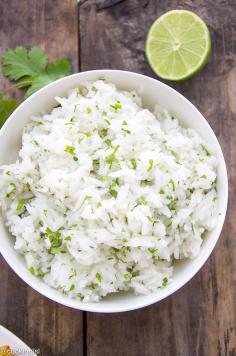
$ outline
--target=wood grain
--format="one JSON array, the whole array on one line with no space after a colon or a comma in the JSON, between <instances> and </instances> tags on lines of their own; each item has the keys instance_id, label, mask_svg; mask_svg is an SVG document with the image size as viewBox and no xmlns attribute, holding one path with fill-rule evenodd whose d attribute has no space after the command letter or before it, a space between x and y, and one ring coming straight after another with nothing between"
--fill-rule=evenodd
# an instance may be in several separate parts
<instances>
[{"instance_id":1,"label":"wood grain","mask_svg":"<svg viewBox=\"0 0 236 356\"><path fill-rule=\"evenodd\" d=\"M193 102L206 117L213 128L223 148L228 168L230 187L229 209L222 235L210 259L193 280L173 296L162 302L145 309L128 313L108 315L87 313L87 355L92 356L154 355L187 356L191 355L208 356L236 356L236 261L235 257L236 245L236 207L234 201L236 190L236 162L235 158L236 136L236 96L236 7L235 1L217 0L200 1L187 0L183 1L171 0L150 1L138 0L126 0L99 10L97 6L98 1L88 0L80 5L81 69L86 70L101 68L126 69L155 77L148 66L144 54L144 44L148 28L156 17L169 10L176 8L184 8L194 11L204 19L210 28L213 46L209 63L199 74L186 82L175 84L169 83Z\"/></svg>"},{"instance_id":2,"label":"wood grain","mask_svg":"<svg viewBox=\"0 0 236 356\"><path fill-rule=\"evenodd\" d=\"M57 355L83 355L83 318L81 313L54 303L43 297L25 284L7 265L1 257L0 264L1 275L0 300L0 323L25 341L31 347L36 349L40 348L40 355L46 356ZM19 45L28 47L39 46L45 50L49 56L49 60L64 58L70 59L76 72L78 68L78 44L77 21L77 3L73 0L12 0L6 1L0 0L0 57L6 48L13 48ZM0 76L0 89L21 99L23 94L16 91L14 85L7 80Z\"/></svg>"}]
</instances>

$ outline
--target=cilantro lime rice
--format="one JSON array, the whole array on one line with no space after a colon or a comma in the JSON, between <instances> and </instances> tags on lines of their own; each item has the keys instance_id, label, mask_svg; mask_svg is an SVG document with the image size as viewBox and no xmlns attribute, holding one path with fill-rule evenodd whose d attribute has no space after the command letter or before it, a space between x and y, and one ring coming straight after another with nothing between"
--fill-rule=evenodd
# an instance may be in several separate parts
<instances>
[{"instance_id":1,"label":"cilantro lime rice","mask_svg":"<svg viewBox=\"0 0 236 356\"><path fill-rule=\"evenodd\" d=\"M194 257L198 255L206 231L213 229L217 222L216 159L214 153L195 131L181 127L177 119L172 117L166 110L158 110L155 114L143 108L140 97L134 92L120 91L112 84L100 80L94 83L89 83L70 91L67 97L57 98L59 105L48 114L33 118L24 130L18 160L13 164L1 167L1 205L6 225L15 238L15 249L24 256L29 271L43 280L48 285L74 298L86 301L97 301L107 294L130 289L137 294L149 294L167 286L172 280L175 260Z\"/></svg>"}]
</instances>

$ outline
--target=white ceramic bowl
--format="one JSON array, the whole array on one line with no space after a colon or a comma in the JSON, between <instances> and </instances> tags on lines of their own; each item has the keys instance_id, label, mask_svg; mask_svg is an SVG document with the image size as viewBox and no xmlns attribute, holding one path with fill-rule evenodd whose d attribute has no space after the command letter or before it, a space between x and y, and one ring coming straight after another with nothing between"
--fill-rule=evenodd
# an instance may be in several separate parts
<instances>
[{"instance_id":1,"label":"white ceramic bowl","mask_svg":"<svg viewBox=\"0 0 236 356\"><path fill-rule=\"evenodd\" d=\"M218 223L214 230L207 234L197 258L178 263L175 269L173 281L164 289L148 296L136 296L132 293L122 293L109 296L97 303L85 303L71 299L46 285L36 277L31 275L27 269L23 258L13 249L13 239L7 230L1 218L0 223L0 232L1 240L0 245L1 253L12 268L25 282L40 293L57 302L77 309L96 312L121 312L140 308L162 300L176 291L184 285L196 274L206 261L211 253L220 235L226 214L228 195L228 184L226 167L222 151L216 137L208 123L196 108L183 96L168 86L158 81L142 75L130 72L114 70L96 70L72 75L54 82L40 90L22 103L13 113L0 131L0 164L11 163L16 159L21 142L22 129L33 114L38 114L51 109L56 103L54 96L65 96L68 90L77 86L83 81L93 81L102 78L117 85L119 89L136 90L142 97L144 106L152 110L157 103L166 108L177 117L182 125L194 129L215 149L218 159L218 178L217 183L220 211Z\"/></svg>"}]
</instances>

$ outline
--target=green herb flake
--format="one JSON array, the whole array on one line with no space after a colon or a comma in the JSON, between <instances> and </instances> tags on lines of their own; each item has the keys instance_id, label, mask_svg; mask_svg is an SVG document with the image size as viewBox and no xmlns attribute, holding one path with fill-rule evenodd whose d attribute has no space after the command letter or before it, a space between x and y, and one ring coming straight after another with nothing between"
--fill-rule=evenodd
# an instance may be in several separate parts
<instances>
[{"instance_id":1,"label":"green herb flake","mask_svg":"<svg viewBox=\"0 0 236 356\"><path fill-rule=\"evenodd\" d=\"M96 279L101 283L103 279L102 275L98 272L96 274Z\"/></svg>"},{"instance_id":2,"label":"green herb flake","mask_svg":"<svg viewBox=\"0 0 236 356\"><path fill-rule=\"evenodd\" d=\"M91 88L91 92L92 91L95 93L97 93L98 89L94 86L92 86Z\"/></svg>"},{"instance_id":3,"label":"green herb flake","mask_svg":"<svg viewBox=\"0 0 236 356\"><path fill-rule=\"evenodd\" d=\"M87 107L86 111L87 111L88 114L92 113L92 108L91 107Z\"/></svg>"},{"instance_id":4,"label":"green herb flake","mask_svg":"<svg viewBox=\"0 0 236 356\"><path fill-rule=\"evenodd\" d=\"M88 195L86 195L83 200L79 208L79 209L82 208L82 207L86 201L91 199L92 197Z\"/></svg>"},{"instance_id":5,"label":"green herb flake","mask_svg":"<svg viewBox=\"0 0 236 356\"><path fill-rule=\"evenodd\" d=\"M47 228L45 234L49 239L51 244L51 246L49 250L49 253L54 255L60 253L61 251L62 240L60 230L58 230L54 232L49 228Z\"/></svg>"},{"instance_id":6,"label":"green herb flake","mask_svg":"<svg viewBox=\"0 0 236 356\"><path fill-rule=\"evenodd\" d=\"M84 135L89 138L90 136L91 138L91 132L84 132Z\"/></svg>"},{"instance_id":7,"label":"green herb flake","mask_svg":"<svg viewBox=\"0 0 236 356\"><path fill-rule=\"evenodd\" d=\"M98 133L101 138L105 138L103 137L107 136L108 129L104 129L106 128L99 130L99 132Z\"/></svg>"},{"instance_id":8,"label":"green herb flake","mask_svg":"<svg viewBox=\"0 0 236 356\"><path fill-rule=\"evenodd\" d=\"M211 154L208 149L207 149L205 145L201 144L200 146L201 146L207 156L211 156Z\"/></svg>"},{"instance_id":9,"label":"green herb flake","mask_svg":"<svg viewBox=\"0 0 236 356\"><path fill-rule=\"evenodd\" d=\"M109 118L104 118L104 120L110 127L111 123L108 119Z\"/></svg>"},{"instance_id":10,"label":"green herb flake","mask_svg":"<svg viewBox=\"0 0 236 356\"><path fill-rule=\"evenodd\" d=\"M110 139L108 139L104 141L108 147L112 148L112 143Z\"/></svg>"},{"instance_id":11,"label":"green herb flake","mask_svg":"<svg viewBox=\"0 0 236 356\"><path fill-rule=\"evenodd\" d=\"M109 176L103 175L99 177L101 181L105 181L109 179Z\"/></svg>"},{"instance_id":12,"label":"green herb flake","mask_svg":"<svg viewBox=\"0 0 236 356\"><path fill-rule=\"evenodd\" d=\"M73 291L75 289L75 285L73 284L72 284L69 290L69 292Z\"/></svg>"},{"instance_id":13,"label":"green herb flake","mask_svg":"<svg viewBox=\"0 0 236 356\"><path fill-rule=\"evenodd\" d=\"M74 156L75 154L75 148L76 147L67 145L64 150L66 152Z\"/></svg>"},{"instance_id":14,"label":"green herb flake","mask_svg":"<svg viewBox=\"0 0 236 356\"><path fill-rule=\"evenodd\" d=\"M50 254L55 255L60 253L61 252L62 252L60 247L51 247L50 250Z\"/></svg>"},{"instance_id":15,"label":"green herb flake","mask_svg":"<svg viewBox=\"0 0 236 356\"><path fill-rule=\"evenodd\" d=\"M28 267L30 268L28 269L31 274L34 275L35 275L35 270L33 266L30 266L32 267Z\"/></svg>"},{"instance_id":16,"label":"green herb flake","mask_svg":"<svg viewBox=\"0 0 236 356\"><path fill-rule=\"evenodd\" d=\"M16 209L17 212L20 212L24 209L26 204L27 204L28 200L29 199L20 199L18 202Z\"/></svg>"},{"instance_id":17,"label":"green herb flake","mask_svg":"<svg viewBox=\"0 0 236 356\"><path fill-rule=\"evenodd\" d=\"M143 205L147 205L147 201L144 197L140 197L138 201L139 203L139 204Z\"/></svg>"},{"instance_id":18,"label":"green herb flake","mask_svg":"<svg viewBox=\"0 0 236 356\"><path fill-rule=\"evenodd\" d=\"M207 179L207 176L205 175L203 175L199 178L206 179Z\"/></svg>"},{"instance_id":19,"label":"green herb flake","mask_svg":"<svg viewBox=\"0 0 236 356\"><path fill-rule=\"evenodd\" d=\"M115 198L116 199L118 194L116 190L110 190L110 192L111 196Z\"/></svg>"},{"instance_id":20,"label":"green herb flake","mask_svg":"<svg viewBox=\"0 0 236 356\"><path fill-rule=\"evenodd\" d=\"M128 281L131 280L132 276L133 275L129 272L124 274L124 279Z\"/></svg>"},{"instance_id":21,"label":"green herb flake","mask_svg":"<svg viewBox=\"0 0 236 356\"><path fill-rule=\"evenodd\" d=\"M135 158L132 158L130 161L134 170L137 168L137 163Z\"/></svg>"},{"instance_id":22,"label":"green herb flake","mask_svg":"<svg viewBox=\"0 0 236 356\"><path fill-rule=\"evenodd\" d=\"M154 254L157 250L158 249L152 248L148 248L148 251L152 254Z\"/></svg>"},{"instance_id":23,"label":"green herb flake","mask_svg":"<svg viewBox=\"0 0 236 356\"><path fill-rule=\"evenodd\" d=\"M100 167L100 160L99 159L95 159L94 161L93 159L93 169L94 171L98 171Z\"/></svg>"},{"instance_id":24,"label":"green herb flake","mask_svg":"<svg viewBox=\"0 0 236 356\"><path fill-rule=\"evenodd\" d=\"M148 172L150 172L153 168L154 164L154 160L150 159L149 161L149 165L147 171Z\"/></svg>"},{"instance_id":25,"label":"green herb flake","mask_svg":"<svg viewBox=\"0 0 236 356\"><path fill-rule=\"evenodd\" d=\"M171 203L166 206L170 209L168 210L175 211L176 209L176 207L174 203Z\"/></svg>"},{"instance_id":26,"label":"green herb flake","mask_svg":"<svg viewBox=\"0 0 236 356\"><path fill-rule=\"evenodd\" d=\"M71 236L67 236L63 239L66 241L71 241Z\"/></svg>"},{"instance_id":27,"label":"green herb flake","mask_svg":"<svg viewBox=\"0 0 236 356\"><path fill-rule=\"evenodd\" d=\"M88 285L88 288L92 290L96 290L98 288L98 284L94 283L90 283L92 284Z\"/></svg>"},{"instance_id":28,"label":"green herb flake","mask_svg":"<svg viewBox=\"0 0 236 356\"><path fill-rule=\"evenodd\" d=\"M168 279L166 276L164 279L163 277L162 287L166 287L168 283Z\"/></svg>"},{"instance_id":29,"label":"green herb flake","mask_svg":"<svg viewBox=\"0 0 236 356\"><path fill-rule=\"evenodd\" d=\"M114 162L118 160L117 159L116 156L115 156L120 146L121 145L117 145L114 150L110 155L106 156L106 159L105 160L107 164L110 164L110 168Z\"/></svg>"},{"instance_id":30,"label":"green herb flake","mask_svg":"<svg viewBox=\"0 0 236 356\"><path fill-rule=\"evenodd\" d=\"M122 109L122 106L118 100L115 104L109 106L116 111L119 109Z\"/></svg>"},{"instance_id":31,"label":"green herb flake","mask_svg":"<svg viewBox=\"0 0 236 356\"><path fill-rule=\"evenodd\" d=\"M129 134L131 134L131 131L126 129L122 128L122 132Z\"/></svg>"},{"instance_id":32,"label":"green herb flake","mask_svg":"<svg viewBox=\"0 0 236 356\"><path fill-rule=\"evenodd\" d=\"M122 123L122 125L128 125L128 123L124 120Z\"/></svg>"},{"instance_id":33,"label":"green herb flake","mask_svg":"<svg viewBox=\"0 0 236 356\"><path fill-rule=\"evenodd\" d=\"M166 197L168 200L173 200L173 196L169 195Z\"/></svg>"},{"instance_id":34,"label":"green herb flake","mask_svg":"<svg viewBox=\"0 0 236 356\"><path fill-rule=\"evenodd\" d=\"M165 192L162 187L161 189L160 187L159 194L163 195L164 193L165 195Z\"/></svg>"},{"instance_id":35,"label":"green herb flake","mask_svg":"<svg viewBox=\"0 0 236 356\"><path fill-rule=\"evenodd\" d=\"M169 183L171 186L174 193L176 189L175 184L172 178L169 182Z\"/></svg>"}]
</instances>

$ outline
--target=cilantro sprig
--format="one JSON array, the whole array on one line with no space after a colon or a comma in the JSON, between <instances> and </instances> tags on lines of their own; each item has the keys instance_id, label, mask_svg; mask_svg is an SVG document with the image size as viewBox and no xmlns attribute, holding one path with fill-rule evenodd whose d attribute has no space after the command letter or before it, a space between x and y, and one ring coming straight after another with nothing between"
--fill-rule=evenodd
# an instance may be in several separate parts
<instances>
[{"instance_id":1,"label":"cilantro sprig","mask_svg":"<svg viewBox=\"0 0 236 356\"><path fill-rule=\"evenodd\" d=\"M17 47L14 49L7 49L4 53L2 57L3 74L11 80L16 81L17 88L28 88L26 92L25 97L29 96L44 86L50 83L71 73L71 65L69 61L65 59L58 60L50 63L48 63L48 59L46 54L41 48L35 47L28 49L21 47Z\"/></svg>"},{"instance_id":2,"label":"cilantro sprig","mask_svg":"<svg viewBox=\"0 0 236 356\"><path fill-rule=\"evenodd\" d=\"M0 127L2 127L2 126L6 120L14 110L17 106L17 101L13 99L8 99L4 98L4 94L0 92Z\"/></svg>"}]
</instances>

